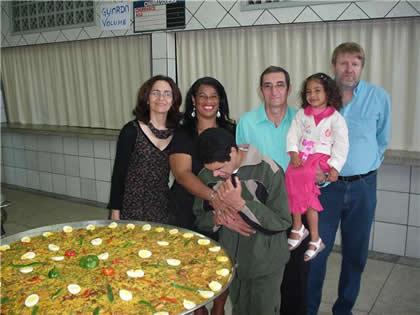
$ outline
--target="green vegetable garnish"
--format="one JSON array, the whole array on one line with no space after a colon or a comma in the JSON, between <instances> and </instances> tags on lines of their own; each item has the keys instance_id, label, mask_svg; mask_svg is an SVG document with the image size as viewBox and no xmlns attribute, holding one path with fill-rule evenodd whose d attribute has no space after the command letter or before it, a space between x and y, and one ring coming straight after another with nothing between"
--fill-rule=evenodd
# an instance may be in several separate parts
<instances>
[{"instance_id":1,"label":"green vegetable garnish","mask_svg":"<svg viewBox=\"0 0 420 315\"><path fill-rule=\"evenodd\" d=\"M58 297L62 290L62 288L61 288L57 290L51 297L52 300L56 299Z\"/></svg>"},{"instance_id":2,"label":"green vegetable garnish","mask_svg":"<svg viewBox=\"0 0 420 315\"><path fill-rule=\"evenodd\" d=\"M32 310L32 311L31 315L36 315L38 311L39 307L38 305L35 305Z\"/></svg>"},{"instance_id":3,"label":"green vegetable garnish","mask_svg":"<svg viewBox=\"0 0 420 315\"><path fill-rule=\"evenodd\" d=\"M33 263L25 264L11 264L12 267L16 268L20 268L32 266L39 265L44 265L47 263L41 262L31 262Z\"/></svg>"},{"instance_id":4,"label":"green vegetable garnish","mask_svg":"<svg viewBox=\"0 0 420 315\"><path fill-rule=\"evenodd\" d=\"M79 262L79 266L86 269L92 269L98 266L99 262L99 260L97 256L95 255L87 255L89 256L84 256L80 258Z\"/></svg>"},{"instance_id":5,"label":"green vegetable garnish","mask_svg":"<svg viewBox=\"0 0 420 315\"><path fill-rule=\"evenodd\" d=\"M100 309L100 307L96 307L93 312L93 315L99 315Z\"/></svg>"},{"instance_id":6,"label":"green vegetable garnish","mask_svg":"<svg viewBox=\"0 0 420 315\"><path fill-rule=\"evenodd\" d=\"M174 282L173 281L171 285L175 288L182 289L195 292L199 290L196 288L194 288L178 284Z\"/></svg>"},{"instance_id":7,"label":"green vegetable garnish","mask_svg":"<svg viewBox=\"0 0 420 315\"><path fill-rule=\"evenodd\" d=\"M108 283L107 288L107 296L109 301L112 302L114 301L114 297L112 289L112 288Z\"/></svg>"},{"instance_id":8,"label":"green vegetable garnish","mask_svg":"<svg viewBox=\"0 0 420 315\"><path fill-rule=\"evenodd\" d=\"M152 312L155 312L156 310L154 306L148 301L144 300L141 300L137 303L142 304L150 308Z\"/></svg>"},{"instance_id":9,"label":"green vegetable garnish","mask_svg":"<svg viewBox=\"0 0 420 315\"><path fill-rule=\"evenodd\" d=\"M54 279L59 277L59 275L60 275L58 270L55 267L48 272L48 276L50 279Z\"/></svg>"}]
</instances>

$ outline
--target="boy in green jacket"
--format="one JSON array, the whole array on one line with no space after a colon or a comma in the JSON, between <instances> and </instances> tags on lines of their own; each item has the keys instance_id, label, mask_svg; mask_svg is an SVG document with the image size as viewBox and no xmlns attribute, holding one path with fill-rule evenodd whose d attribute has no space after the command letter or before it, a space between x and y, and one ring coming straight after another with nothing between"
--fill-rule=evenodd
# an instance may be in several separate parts
<instances>
[{"instance_id":1,"label":"boy in green jacket","mask_svg":"<svg viewBox=\"0 0 420 315\"><path fill-rule=\"evenodd\" d=\"M291 224L291 217L288 209L283 170L272 160L260 154L252 145L247 148L238 148L232 135L222 128L209 128L200 134L197 144L200 159L205 167L199 174L200 179L207 185L212 187L223 204L222 208L214 210L203 200L196 197L194 205L194 212L196 216L196 225L201 230L212 232L218 231L220 242L234 259L237 264L236 273L230 288L230 295L233 306L233 314L242 315L251 315L259 314L263 315L280 314L280 288L284 267L289 258L289 252L287 244L287 230Z\"/></svg>"}]
</instances>

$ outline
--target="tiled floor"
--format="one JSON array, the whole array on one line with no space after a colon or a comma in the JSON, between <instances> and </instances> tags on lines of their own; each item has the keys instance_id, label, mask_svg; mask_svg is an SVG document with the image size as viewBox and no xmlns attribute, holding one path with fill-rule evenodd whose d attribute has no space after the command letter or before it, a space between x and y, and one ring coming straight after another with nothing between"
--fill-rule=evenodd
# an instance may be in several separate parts
<instances>
[{"instance_id":1,"label":"tiled floor","mask_svg":"<svg viewBox=\"0 0 420 315\"><path fill-rule=\"evenodd\" d=\"M363 278L361 290L354 311L354 315L369 314L396 314L401 315L420 314L420 260L372 253L368 262ZM75 221L98 219L106 219L108 213L106 209L79 203L75 201L69 201L23 191L4 188L1 192L13 203L8 209L8 218L5 224L7 234L12 234L40 226ZM331 308L336 296L341 257L339 253L333 253L329 260L327 275L324 287L322 304L319 314L325 315L331 313ZM227 314L231 314L230 305L226 305Z\"/></svg>"}]
</instances>

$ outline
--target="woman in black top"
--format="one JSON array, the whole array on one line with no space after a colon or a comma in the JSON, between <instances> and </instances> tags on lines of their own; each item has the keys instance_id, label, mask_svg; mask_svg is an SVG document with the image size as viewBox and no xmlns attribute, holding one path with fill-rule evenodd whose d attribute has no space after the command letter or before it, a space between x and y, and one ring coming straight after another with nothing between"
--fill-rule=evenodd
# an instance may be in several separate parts
<instances>
[{"instance_id":1,"label":"woman in black top","mask_svg":"<svg viewBox=\"0 0 420 315\"><path fill-rule=\"evenodd\" d=\"M108 207L111 211L111 219L116 220L124 219L150 221L165 223L170 222L169 207L169 189L168 185L169 171L168 155L169 151L169 145L172 139L173 131L179 120L179 109L181 102L181 94L177 86L171 78L159 75L151 78L140 87L137 98L137 103L133 113L136 119L127 123L121 130L118 140L111 184L110 200Z\"/></svg>"},{"instance_id":2,"label":"woman in black top","mask_svg":"<svg viewBox=\"0 0 420 315\"><path fill-rule=\"evenodd\" d=\"M225 128L234 134L236 126L235 122L229 118L229 109L227 97L225 90L221 83L215 79L210 77L204 77L199 79L192 85L187 94L185 101L185 113L180 127L175 130L174 136L171 147L169 159L172 173L176 179L171 189L172 202L171 209L175 215L175 224L179 226L191 229L195 229L194 224L195 219L192 210L194 199L195 196L209 201L216 210L218 200L214 191L201 182L197 175L204 165L198 160L197 149L195 143L199 134L208 128L215 127L220 127ZM212 314L224 314L224 306L227 295L227 293L216 299L212 310ZM204 307L194 313L197 314L206 314L207 310Z\"/></svg>"}]
</instances>

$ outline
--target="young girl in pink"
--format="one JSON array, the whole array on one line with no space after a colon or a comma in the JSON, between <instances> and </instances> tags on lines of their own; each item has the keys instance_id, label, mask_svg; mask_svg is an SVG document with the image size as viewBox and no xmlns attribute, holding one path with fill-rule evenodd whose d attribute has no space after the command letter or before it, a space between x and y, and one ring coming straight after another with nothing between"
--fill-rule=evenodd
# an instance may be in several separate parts
<instances>
[{"instance_id":1,"label":"young girl in pink","mask_svg":"<svg viewBox=\"0 0 420 315\"><path fill-rule=\"evenodd\" d=\"M289 206L293 219L293 225L288 241L290 251L296 249L309 234L311 238L308 249L305 253L304 260L308 261L314 258L325 247L318 233L318 212L323 210L318 198L320 191L316 183L316 175L321 172L327 174L327 180L332 183L338 179L338 175L345 162L348 151L348 130L344 119L338 111L342 106L342 101L340 91L334 80L324 73L316 73L307 78L303 83L301 93L302 107L297 113L292 123L287 136L287 150L291 159L285 175ZM305 214L309 227L309 232L303 224L301 216Z\"/></svg>"}]
</instances>

